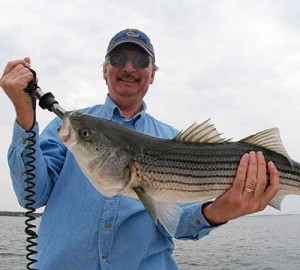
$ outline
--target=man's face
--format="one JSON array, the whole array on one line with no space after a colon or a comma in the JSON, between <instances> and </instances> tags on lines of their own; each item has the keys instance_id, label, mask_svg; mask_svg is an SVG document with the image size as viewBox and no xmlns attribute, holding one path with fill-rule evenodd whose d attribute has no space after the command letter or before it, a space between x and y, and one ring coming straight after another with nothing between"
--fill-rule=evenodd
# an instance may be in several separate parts
<instances>
[{"instance_id":1,"label":"man's face","mask_svg":"<svg viewBox=\"0 0 300 270\"><path fill-rule=\"evenodd\" d=\"M132 44L125 44L119 46L113 50L110 56L116 55L120 57L119 59L125 59L123 66L115 66L113 59L109 60L107 64L104 65L103 70L103 77L106 81L108 88L109 94L112 99L117 105L121 106L134 104L139 103L142 101L148 90L150 84L152 84L154 80L154 71L152 65L152 60L149 56L143 49L136 45ZM148 66L144 68L137 67L134 59L142 59L149 58L150 61Z\"/></svg>"}]
</instances>

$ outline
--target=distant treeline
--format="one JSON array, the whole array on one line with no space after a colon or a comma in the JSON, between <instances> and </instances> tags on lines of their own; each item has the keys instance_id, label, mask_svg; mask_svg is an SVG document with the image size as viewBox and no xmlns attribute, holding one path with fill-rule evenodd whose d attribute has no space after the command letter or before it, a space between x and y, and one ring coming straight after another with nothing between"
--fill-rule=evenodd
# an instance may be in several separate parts
<instances>
[{"instance_id":1,"label":"distant treeline","mask_svg":"<svg viewBox=\"0 0 300 270\"><path fill-rule=\"evenodd\" d=\"M0 216L10 216L23 217L25 216L25 212L18 212L4 211L0 211ZM42 215L42 213L34 213L34 216L39 217L43 216Z\"/></svg>"}]
</instances>

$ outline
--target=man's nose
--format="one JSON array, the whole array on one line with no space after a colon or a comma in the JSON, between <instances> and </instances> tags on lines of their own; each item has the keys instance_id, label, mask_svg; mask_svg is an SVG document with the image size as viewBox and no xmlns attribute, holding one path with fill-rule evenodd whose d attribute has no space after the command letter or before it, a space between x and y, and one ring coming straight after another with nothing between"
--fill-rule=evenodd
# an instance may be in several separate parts
<instances>
[{"instance_id":1,"label":"man's nose","mask_svg":"<svg viewBox=\"0 0 300 270\"><path fill-rule=\"evenodd\" d=\"M136 68L135 68L131 58L128 58L126 62L124 67L122 68L128 72L136 70Z\"/></svg>"}]
</instances>

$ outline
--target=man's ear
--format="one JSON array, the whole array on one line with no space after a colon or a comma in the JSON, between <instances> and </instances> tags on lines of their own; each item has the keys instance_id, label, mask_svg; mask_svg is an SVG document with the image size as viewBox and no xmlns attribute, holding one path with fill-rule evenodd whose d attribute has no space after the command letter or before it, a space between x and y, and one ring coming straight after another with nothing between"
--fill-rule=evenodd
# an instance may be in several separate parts
<instances>
[{"instance_id":1,"label":"man's ear","mask_svg":"<svg viewBox=\"0 0 300 270\"><path fill-rule=\"evenodd\" d=\"M104 64L103 67L103 78L106 82L107 78L107 65Z\"/></svg>"},{"instance_id":2,"label":"man's ear","mask_svg":"<svg viewBox=\"0 0 300 270\"><path fill-rule=\"evenodd\" d=\"M150 79L150 84L153 84L155 76L155 71L153 68L152 73Z\"/></svg>"}]
</instances>

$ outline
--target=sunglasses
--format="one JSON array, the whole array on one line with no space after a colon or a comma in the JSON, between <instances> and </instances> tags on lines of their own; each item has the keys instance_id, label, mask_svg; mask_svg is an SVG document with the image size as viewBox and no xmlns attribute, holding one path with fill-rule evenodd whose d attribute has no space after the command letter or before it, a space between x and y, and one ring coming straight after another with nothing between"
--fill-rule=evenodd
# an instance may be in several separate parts
<instances>
[{"instance_id":1,"label":"sunglasses","mask_svg":"<svg viewBox=\"0 0 300 270\"><path fill-rule=\"evenodd\" d=\"M140 54L129 57L128 55L124 54L112 54L109 56L109 60L112 66L120 68L124 67L128 61L130 59L135 69L143 69L148 67L150 62L150 60L149 56Z\"/></svg>"}]
</instances>

